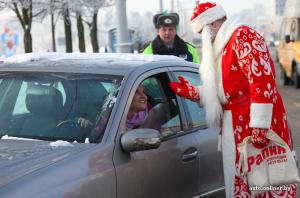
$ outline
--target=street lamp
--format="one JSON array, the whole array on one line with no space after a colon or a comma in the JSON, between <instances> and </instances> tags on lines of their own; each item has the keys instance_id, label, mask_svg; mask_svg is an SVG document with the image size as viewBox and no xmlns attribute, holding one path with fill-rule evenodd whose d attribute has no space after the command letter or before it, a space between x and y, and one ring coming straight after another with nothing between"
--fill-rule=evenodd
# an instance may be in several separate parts
<instances>
[{"instance_id":1,"label":"street lamp","mask_svg":"<svg viewBox=\"0 0 300 198\"><path fill-rule=\"evenodd\" d=\"M117 23L116 34L117 38L117 42L115 45L118 53L131 53L131 47L132 43L129 40L129 33L127 24L126 5L126 0L116 0L116 7Z\"/></svg>"},{"instance_id":2,"label":"street lamp","mask_svg":"<svg viewBox=\"0 0 300 198\"><path fill-rule=\"evenodd\" d=\"M162 13L163 11L163 1L161 0L159 0L159 13Z\"/></svg>"}]
</instances>

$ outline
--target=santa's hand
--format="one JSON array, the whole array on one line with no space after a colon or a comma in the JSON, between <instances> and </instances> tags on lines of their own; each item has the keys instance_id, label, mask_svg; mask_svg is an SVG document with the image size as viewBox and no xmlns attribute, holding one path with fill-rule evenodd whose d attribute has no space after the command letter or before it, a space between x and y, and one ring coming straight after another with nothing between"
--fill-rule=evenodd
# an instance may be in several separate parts
<instances>
[{"instance_id":1,"label":"santa's hand","mask_svg":"<svg viewBox=\"0 0 300 198\"><path fill-rule=\"evenodd\" d=\"M266 135L268 131L268 129L254 128L252 130L251 140L253 144L256 148L260 148L264 147L269 144L269 139L266 138Z\"/></svg>"},{"instance_id":2,"label":"santa's hand","mask_svg":"<svg viewBox=\"0 0 300 198\"><path fill-rule=\"evenodd\" d=\"M185 98L189 99L193 101L199 101L200 99L198 89L187 81L184 77L180 76L178 78L180 82L170 82L169 84L173 91L178 95Z\"/></svg>"}]
</instances>

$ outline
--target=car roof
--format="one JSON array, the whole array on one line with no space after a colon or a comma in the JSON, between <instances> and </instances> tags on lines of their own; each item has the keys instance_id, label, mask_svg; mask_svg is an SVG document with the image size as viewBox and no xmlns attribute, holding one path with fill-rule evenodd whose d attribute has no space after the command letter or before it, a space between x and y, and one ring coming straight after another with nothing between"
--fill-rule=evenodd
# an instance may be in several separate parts
<instances>
[{"instance_id":1,"label":"car roof","mask_svg":"<svg viewBox=\"0 0 300 198\"><path fill-rule=\"evenodd\" d=\"M124 75L128 72L141 67L155 67L159 65L171 66L173 62L178 66L189 64L188 62L180 58L174 56L162 55L129 54L121 53L57 53L50 52L46 53L29 53L15 56L8 58L2 59L0 65L0 71L26 71L49 72L86 73Z\"/></svg>"}]
</instances>

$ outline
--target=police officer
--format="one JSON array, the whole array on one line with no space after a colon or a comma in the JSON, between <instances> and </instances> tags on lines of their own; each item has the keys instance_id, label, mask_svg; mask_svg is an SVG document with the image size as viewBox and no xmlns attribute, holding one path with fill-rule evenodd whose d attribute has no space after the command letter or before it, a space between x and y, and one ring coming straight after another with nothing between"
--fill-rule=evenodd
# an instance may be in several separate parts
<instances>
[{"instance_id":1,"label":"police officer","mask_svg":"<svg viewBox=\"0 0 300 198\"><path fill-rule=\"evenodd\" d=\"M158 14L154 15L153 20L154 25L157 31L157 36L152 42L147 45L143 51L144 54L150 54L169 55L173 55L184 59L191 62L198 63L200 62L197 50L194 46L186 42L177 35L176 28L179 23L179 17L177 13L171 13L167 14Z\"/></svg>"}]
</instances>

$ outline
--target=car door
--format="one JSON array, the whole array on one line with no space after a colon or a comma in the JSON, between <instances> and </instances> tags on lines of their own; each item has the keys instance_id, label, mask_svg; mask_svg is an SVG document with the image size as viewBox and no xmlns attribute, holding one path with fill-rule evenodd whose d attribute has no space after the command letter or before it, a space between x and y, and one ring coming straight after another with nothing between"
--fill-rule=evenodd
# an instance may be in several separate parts
<instances>
[{"instance_id":1,"label":"car door","mask_svg":"<svg viewBox=\"0 0 300 198\"><path fill-rule=\"evenodd\" d=\"M182 109L182 105L177 100L175 95L170 89L168 85L169 82L167 72L152 74L145 74L136 81L133 86L128 99L121 125L117 139L113 160L116 168L117 184L117 197L128 198L184 198L193 197L198 194L199 161L197 153L197 142L193 134L183 132L186 127L186 119ZM124 127L124 122L133 96L138 86L141 82L145 82L145 89L151 89L151 98L158 102L165 100L172 103L170 111L174 113L169 120L162 125L160 131L164 139L159 148L150 150L128 153L123 152L119 143L119 138L122 133L126 133Z\"/></svg>"},{"instance_id":2,"label":"car door","mask_svg":"<svg viewBox=\"0 0 300 198\"><path fill-rule=\"evenodd\" d=\"M223 174L222 153L218 149L218 138L219 130L207 127L205 119L205 112L204 108L197 103L183 98L184 102L184 107L186 108L187 112L188 125L189 127L188 131L192 131L195 136L197 143L196 147L198 152L199 162L199 192L201 197L225 197L224 190L224 178ZM192 71L176 71L176 68L174 72L175 77L182 76L189 81L192 85L198 86L202 84L199 77L198 73Z\"/></svg>"}]
</instances>

